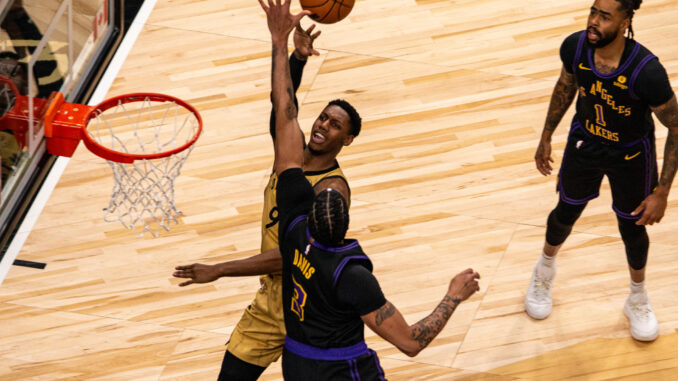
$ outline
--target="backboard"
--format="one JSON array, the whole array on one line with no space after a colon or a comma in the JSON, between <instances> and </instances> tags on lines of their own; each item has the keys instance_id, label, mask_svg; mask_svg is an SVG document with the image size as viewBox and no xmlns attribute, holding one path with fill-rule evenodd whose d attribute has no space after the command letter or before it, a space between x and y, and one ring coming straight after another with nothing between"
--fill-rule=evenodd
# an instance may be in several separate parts
<instances>
[{"instance_id":1,"label":"backboard","mask_svg":"<svg viewBox=\"0 0 678 381\"><path fill-rule=\"evenodd\" d=\"M36 181L36 170L46 158L45 142L40 108L53 91L60 91L69 102L86 102L82 98L90 85L91 79L106 64L101 60L111 49L111 45L120 34L123 0L0 0L0 75L9 76L13 74L20 93L28 98L27 105L20 111L26 114L28 132L24 142L16 142L16 135L0 119L0 159L3 165L2 194L0 201L0 233L4 231L27 187ZM19 68L11 73L2 73L3 62L7 72L16 64Z\"/></svg>"}]
</instances>

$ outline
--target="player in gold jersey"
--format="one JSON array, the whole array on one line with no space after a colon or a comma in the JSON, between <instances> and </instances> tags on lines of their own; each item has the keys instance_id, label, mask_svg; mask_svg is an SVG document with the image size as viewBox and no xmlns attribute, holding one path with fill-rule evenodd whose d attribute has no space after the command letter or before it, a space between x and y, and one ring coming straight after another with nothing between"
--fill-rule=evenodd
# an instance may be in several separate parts
<instances>
[{"instance_id":1,"label":"player in gold jersey","mask_svg":"<svg viewBox=\"0 0 678 381\"><path fill-rule=\"evenodd\" d=\"M278 210L276 202L277 175L273 170L264 192L264 206L262 216L262 233L261 254L242 260L226 262L214 265L195 264L177 267L174 276L189 279L179 285L184 286L194 283L206 283L225 276L243 276L260 274L264 272L269 274L260 277L260 288L251 304L246 308L244 314L231 335L222 365L219 380L256 380L269 364L277 360L282 352L286 332L282 307L282 261L278 246ZM310 138L304 149L303 168L306 177L317 192L330 187L343 190L343 194L350 194L348 184L336 158L343 146L349 146L361 130L361 118L352 106L344 100L333 100L323 109L313 125ZM312 33L314 26L306 30L298 26L294 34L295 49L289 60L290 73L295 93L299 87L304 66L308 56L320 54L313 48L313 42L321 32ZM275 119L272 111L270 123L270 132L275 141Z\"/></svg>"}]
</instances>

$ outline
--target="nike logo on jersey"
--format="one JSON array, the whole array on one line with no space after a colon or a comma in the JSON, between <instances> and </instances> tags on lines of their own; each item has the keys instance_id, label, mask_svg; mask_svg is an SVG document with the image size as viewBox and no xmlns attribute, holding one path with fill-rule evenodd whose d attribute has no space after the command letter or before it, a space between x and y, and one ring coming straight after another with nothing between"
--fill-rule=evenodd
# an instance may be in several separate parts
<instances>
[{"instance_id":1,"label":"nike logo on jersey","mask_svg":"<svg viewBox=\"0 0 678 381\"><path fill-rule=\"evenodd\" d=\"M631 156L630 157L627 153L627 155L625 155L625 160L630 160L638 156L642 152L637 152L637 153Z\"/></svg>"},{"instance_id":2,"label":"nike logo on jersey","mask_svg":"<svg viewBox=\"0 0 678 381\"><path fill-rule=\"evenodd\" d=\"M591 70L593 69L585 67L582 62L581 64L580 62L579 67L579 69L586 70L592 71Z\"/></svg>"}]
</instances>

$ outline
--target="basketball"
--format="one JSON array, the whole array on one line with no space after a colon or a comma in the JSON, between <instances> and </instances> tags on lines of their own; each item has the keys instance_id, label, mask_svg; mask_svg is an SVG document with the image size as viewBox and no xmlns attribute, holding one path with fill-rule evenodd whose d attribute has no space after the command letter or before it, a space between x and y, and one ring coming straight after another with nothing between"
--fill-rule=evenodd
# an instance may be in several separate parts
<instances>
[{"instance_id":1,"label":"basketball","mask_svg":"<svg viewBox=\"0 0 678 381\"><path fill-rule=\"evenodd\" d=\"M319 23L328 24L335 23L345 18L349 14L353 7L355 0L300 0L301 7L305 10L313 12L310 16L313 20Z\"/></svg>"}]
</instances>

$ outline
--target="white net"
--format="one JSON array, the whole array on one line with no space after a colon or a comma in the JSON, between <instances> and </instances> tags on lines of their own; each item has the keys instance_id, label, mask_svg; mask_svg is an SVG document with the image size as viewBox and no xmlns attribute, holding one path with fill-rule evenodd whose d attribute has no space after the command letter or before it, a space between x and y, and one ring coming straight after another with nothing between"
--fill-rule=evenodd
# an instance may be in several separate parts
<instances>
[{"instance_id":1,"label":"white net","mask_svg":"<svg viewBox=\"0 0 678 381\"><path fill-rule=\"evenodd\" d=\"M192 144L186 149L162 158L137 160L132 163L121 163L108 160L114 174L114 185L108 207L104 209L104 220L109 221L119 221L139 237L148 232L157 237L161 227L169 232L171 222L178 223L177 217L181 215L174 202L174 183L185 161L193 148ZM151 155L174 150L188 143L199 133L199 121L195 115L183 106L171 101L163 102L155 101L146 97L142 100L129 103L118 102L116 106L101 112L97 110L96 115L88 124L87 131L91 138L100 145L113 151L136 155Z\"/></svg>"}]
</instances>

